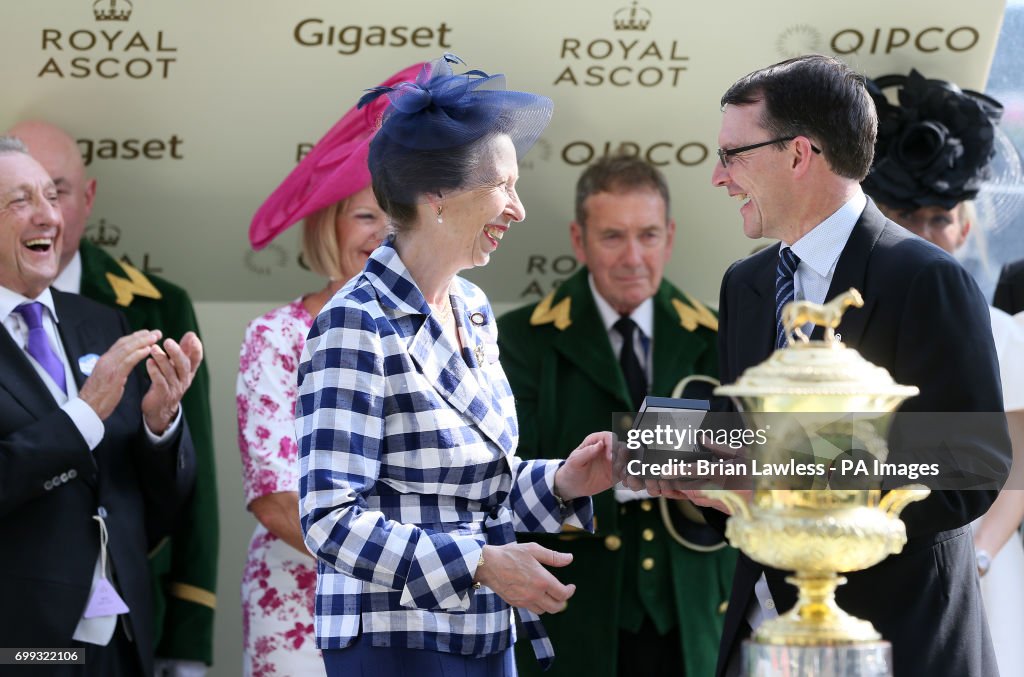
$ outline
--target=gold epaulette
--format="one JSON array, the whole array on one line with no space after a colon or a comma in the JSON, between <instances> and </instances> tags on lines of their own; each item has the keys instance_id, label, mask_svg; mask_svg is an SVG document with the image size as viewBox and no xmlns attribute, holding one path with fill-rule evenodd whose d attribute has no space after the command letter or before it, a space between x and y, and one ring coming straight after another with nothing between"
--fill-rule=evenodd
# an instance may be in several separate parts
<instances>
[{"instance_id":1,"label":"gold epaulette","mask_svg":"<svg viewBox=\"0 0 1024 677\"><path fill-rule=\"evenodd\" d=\"M127 279L117 276L113 273L107 272L106 277L116 296L115 300L118 305L126 307L131 304L134 296L139 296L158 300L162 298L161 294L142 272L124 261L117 261L127 276Z\"/></svg>"},{"instance_id":2,"label":"gold epaulette","mask_svg":"<svg viewBox=\"0 0 1024 677\"><path fill-rule=\"evenodd\" d=\"M205 606L211 609L216 609L216 603L217 599L215 594L200 587L185 583L179 582L173 582L168 589L170 595L184 600Z\"/></svg>"},{"instance_id":3,"label":"gold epaulette","mask_svg":"<svg viewBox=\"0 0 1024 677\"><path fill-rule=\"evenodd\" d=\"M680 318L680 324L687 330L692 332L699 326L704 326L714 331L718 331L718 319L711 311L697 300L690 298L688 305L679 299L673 299L672 304Z\"/></svg>"},{"instance_id":4,"label":"gold epaulette","mask_svg":"<svg viewBox=\"0 0 1024 677\"><path fill-rule=\"evenodd\" d=\"M570 313L571 302L571 298L567 297L565 298L552 308L551 305L555 293L553 290L536 306L530 318L530 326L536 326L551 323L559 330L563 330L567 328L571 325Z\"/></svg>"}]
</instances>

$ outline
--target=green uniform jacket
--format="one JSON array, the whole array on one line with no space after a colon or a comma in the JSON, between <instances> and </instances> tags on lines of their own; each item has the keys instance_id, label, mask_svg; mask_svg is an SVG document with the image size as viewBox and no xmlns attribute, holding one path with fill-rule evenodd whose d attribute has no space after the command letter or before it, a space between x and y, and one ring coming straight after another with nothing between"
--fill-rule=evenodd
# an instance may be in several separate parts
<instances>
[{"instance_id":1,"label":"green uniform jacket","mask_svg":"<svg viewBox=\"0 0 1024 677\"><path fill-rule=\"evenodd\" d=\"M209 401L209 374L204 360L183 400L183 407L195 448L197 472L194 493L172 536L156 546L150 556L155 616L154 630L156 657L199 661L212 664L213 630L219 535L212 423ZM83 267L80 294L123 311L133 329L160 329L165 337L179 340L186 331L199 331L191 300L183 289L156 276L142 274L130 266L124 265L86 239L79 245Z\"/></svg>"},{"instance_id":2,"label":"green uniform jacket","mask_svg":"<svg viewBox=\"0 0 1024 677\"><path fill-rule=\"evenodd\" d=\"M611 490L594 497L597 534L573 532L535 538L547 547L574 554L572 565L554 571L561 580L578 586L564 613L542 616L558 657L548 675L616 676L619 628L637 631L647 615L661 632L680 632L686 676L702 677L714 674L726 602L729 596L736 552L728 547L709 553L692 550L675 541L665 525L657 499L617 504ZM500 359L515 395L520 432L519 454L526 458L567 456L591 431L614 429L612 412L632 412L626 383L595 304L585 268L570 277L541 303L512 311L498 320ZM717 375L716 317L665 280L654 298L653 395L669 396L680 379L692 374ZM518 663L522 675L541 674L527 642L517 643Z\"/></svg>"}]
</instances>

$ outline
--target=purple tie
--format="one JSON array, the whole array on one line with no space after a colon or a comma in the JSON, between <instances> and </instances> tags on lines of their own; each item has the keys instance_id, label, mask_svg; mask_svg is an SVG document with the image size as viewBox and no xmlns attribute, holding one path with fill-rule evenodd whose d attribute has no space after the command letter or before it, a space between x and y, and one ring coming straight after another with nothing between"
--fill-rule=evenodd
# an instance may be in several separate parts
<instances>
[{"instance_id":1,"label":"purple tie","mask_svg":"<svg viewBox=\"0 0 1024 677\"><path fill-rule=\"evenodd\" d=\"M29 328L28 337L27 351L46 371L65 394L67 393L65 371L63 363L53 349L48 336L42 324L42 317L43 305L38 302L30 302L14 308L24 319Z\"/></svg>"}]
</instances>

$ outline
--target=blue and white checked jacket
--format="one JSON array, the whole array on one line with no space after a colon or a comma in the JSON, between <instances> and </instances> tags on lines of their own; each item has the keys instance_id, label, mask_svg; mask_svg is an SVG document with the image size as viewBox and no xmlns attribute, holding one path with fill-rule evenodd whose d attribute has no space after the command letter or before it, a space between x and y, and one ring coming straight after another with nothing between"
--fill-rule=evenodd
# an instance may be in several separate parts
<instances>
[{"instance_id":1,"label":"blue and white checked jacket","mask_svg":"<svg viewBox=\"0 0 1024 677\"><path fill-rule=\"evenodd\" d=\"M558 532L564 523L592 530L592 504L589 498L577 499L561 510L552 490L559 461L523 461L514 455L518 434L513 395L497 358L496 323L487 299L479 288L457 276L450 289L463 347L461 356L446 337L391 243L387 242L372 254L363 272L336 294L313 323L300 363L296 427L300 462L300 514L306 545L319 559L315 625L318 648L333 649L349 646L360 633L374 646L397 646L476 656L501 652L514 641L511 608L488 588L471 589L483 544L511 541L513 531Z\"/></svg>"}]
</instances>

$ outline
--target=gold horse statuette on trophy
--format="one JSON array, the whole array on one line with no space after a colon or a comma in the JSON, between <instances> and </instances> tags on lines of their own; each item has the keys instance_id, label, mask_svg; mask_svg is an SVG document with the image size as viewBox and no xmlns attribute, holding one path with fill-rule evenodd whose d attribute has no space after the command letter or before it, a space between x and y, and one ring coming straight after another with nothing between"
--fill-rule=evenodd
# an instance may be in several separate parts
<instances>
[{"instance_id":1,"label":"gold horse statuette on trophy","mask_svg":"<svg viewBox=\"0 0 1024 677\"><path fill-rule=\"evenodd\" d=\"M793 336L805 342L809 341L809 337L805 335L801 328L805 324L810 323L825 327L825 341L830 343L834 341L835 331L839 324L846 309L851 306L859 308L865 304L859 291L852 287L849 290L822 305L807 301L793 301L784 306L782 312L782 321L787 333L789 345L793 345Z\"/></svg>"}]
</instances>

